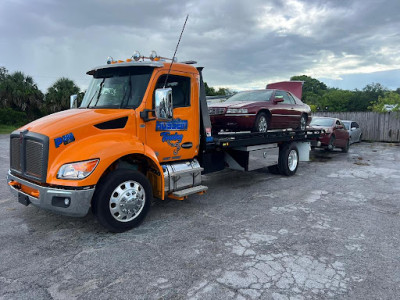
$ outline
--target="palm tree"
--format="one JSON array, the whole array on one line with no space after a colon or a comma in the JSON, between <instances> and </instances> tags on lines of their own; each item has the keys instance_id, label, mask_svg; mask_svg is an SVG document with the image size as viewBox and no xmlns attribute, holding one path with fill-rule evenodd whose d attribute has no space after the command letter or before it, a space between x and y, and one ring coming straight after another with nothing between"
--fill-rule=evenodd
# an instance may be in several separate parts
<instances>
[{"instance_id":1,"label":"palm tree","mask_svg":"<svg viewBox=\"0 0 400 300\"><path fill-rule=\"evenodd\" d=\"M9 108L18 111L26 112L29 118L34 118L40 116L40 108L43 101L43 93L39 89L31 76L27 76L23 73L18 71L9 75L5 68L0 68L0 107Z\"/></svg>"},{"instance_id":2,"label":"palm tree","mask_svg":"<svg viewBox=\"0 0 400 300\"><path fill-rule=\"evenodd\" d=\"M67 78L63 77L55 82L51 87L49 87L45 96L45 108L46 112L51 113L63 110L68 109L70 104L69 103L70 95L77 94L81 91L80 90L73 81Z\"/></svg>"}]
</instances>

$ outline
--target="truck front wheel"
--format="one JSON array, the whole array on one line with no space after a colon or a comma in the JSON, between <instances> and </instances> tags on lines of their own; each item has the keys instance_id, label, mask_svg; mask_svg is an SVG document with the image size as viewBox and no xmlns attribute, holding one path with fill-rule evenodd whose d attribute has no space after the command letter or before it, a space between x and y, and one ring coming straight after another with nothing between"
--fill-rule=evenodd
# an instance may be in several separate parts
<instances>
[{"instance_id":1,"label":"truck front wheel","mask_svg":"<svg viewBox=\"0 0 400 300\"><path fill-rule=\"evenodd\" d=\"M152 197L152 190L149 182L144 175L136 171L124 169L118 169L111 172L104 177L97 186L92 205L94 214L95 214L100 224L112 232L123 232L139 225L145 218L149 210Z\"/></svg>"}]
</instances>

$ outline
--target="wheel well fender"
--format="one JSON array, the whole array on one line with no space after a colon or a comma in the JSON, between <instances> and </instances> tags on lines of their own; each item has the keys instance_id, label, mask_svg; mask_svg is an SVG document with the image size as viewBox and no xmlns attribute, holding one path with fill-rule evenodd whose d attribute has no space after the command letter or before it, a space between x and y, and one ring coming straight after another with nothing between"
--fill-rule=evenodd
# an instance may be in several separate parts
<instances>
[{"instance_id":1,"label":"wheel well fender","mask_svg":"<svg viewBox=\"0 0 400 300\"><path fill-rule=\"evenodd\" d=\"M103 178L109 173L117 169L131 169L136 170L146 176L150 183L152 187L153 195L158 198L164 200L164 181L163 170L153 150L147 146L145 146L144 153L130 153L122 156L117 159L112 163L109 166L103 173L99 181L99 184Z\"/></svg>"},{"instance_id":2,"label":"wheel well fender","mask_svg":"<svg viewBox=\"0 0 400 300\"><path fill-rule=\"evenodd\" d=\"M261 113L265 113L267 115L268 119L269 120L270 120L272 115L271 116L271 112L267 109L262 109L256 114L259 115Z\"/></svg>"}]
</instances>

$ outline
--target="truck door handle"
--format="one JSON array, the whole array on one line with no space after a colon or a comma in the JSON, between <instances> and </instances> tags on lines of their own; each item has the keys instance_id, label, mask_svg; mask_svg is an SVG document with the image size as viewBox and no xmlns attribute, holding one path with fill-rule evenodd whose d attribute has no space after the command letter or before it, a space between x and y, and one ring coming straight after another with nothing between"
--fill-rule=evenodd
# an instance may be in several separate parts
<instances>
[{"instance_id":1,"label":"truck door handle","mask_svg":"<svg viewBox=\"0 0 400 300\"><path fill-rule=\"evenodd\" d=\"M193 146L192 142L187 142L185 143L184 143L180 146L185 149L189 149Z\"/></svg>"}]
</instances>

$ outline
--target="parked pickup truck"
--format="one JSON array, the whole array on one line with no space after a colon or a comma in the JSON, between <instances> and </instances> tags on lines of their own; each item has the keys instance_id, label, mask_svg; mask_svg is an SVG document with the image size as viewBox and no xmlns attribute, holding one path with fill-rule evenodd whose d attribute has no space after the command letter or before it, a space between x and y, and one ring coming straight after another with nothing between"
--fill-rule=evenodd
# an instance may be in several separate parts
<instances>
[{"instance_id":1,"label":"parked pickup truck","mask_svg":"<svg viewBox=\"0 0 400 300\"><path fill-rule=\"evenodd\" d=\"M122 232L139 225L148 213L153 197L163 200L167 197L183 200L189 195L204 193L208 188L202 184L201 175L221 170L226 167L248 171L267 166L271 166L288 176L295 174L300 160L308 160L310 145L309 140L319 136L321 130L278 130L261 133L235 133L212 135L210 120L208 113L201 67L194 67L193 62L177 63L154 56L149 59L143 57L116 62L110 59L107 64L91 69L86 73L93 77L80 107L56 113L34 121L13 132L10 136L10 168L8 174L8 184L20 203L29 204L64 215L82 217L91 209L103 226L114 232Z\"/></svg>"}]
</instances>

